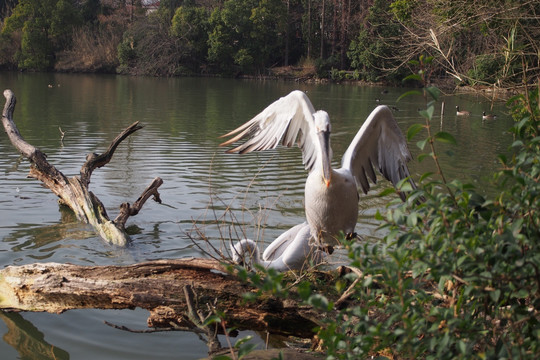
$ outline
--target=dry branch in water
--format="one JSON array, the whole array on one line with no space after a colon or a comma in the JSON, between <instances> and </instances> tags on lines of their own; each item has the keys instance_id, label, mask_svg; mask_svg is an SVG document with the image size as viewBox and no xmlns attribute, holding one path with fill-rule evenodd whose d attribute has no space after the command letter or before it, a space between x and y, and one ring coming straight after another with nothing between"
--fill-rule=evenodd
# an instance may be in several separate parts
<instances>
[{"instance_id":1,"label":"dry branch in water","mask_svg":"<svg viewBox=\"0 0 540 360\"><path fill-rule=\"evenodd\" d=\"M25 157L31 162L29 176L42 181L44 185L60 198L60 202L70 208L80 221L91 224L99 235L107 241L120 246L125 246L129 240L129 236L125 230L125 223L129 217L137 214L149 197L153 196L156 201L161 202L157 189L163 182L161 178L156 178L145 190L132 207L127 203L121 205L120 212L115 221L111 221L102 202L89 190L90 178L94 170L109 163L118 145L127 137L143 127L136 122L129 126L114 139L105 153L101 154L90 153L80 171L80 175L69 178L47 161L45 154L24 140L13 121L13 113L15 108L16 100L14 93L10 90L4 90L6 101L2 114L2 124L13 146Z\"/></svg>"},{"instance_id":2,"label":"dry branch in water","mask_svg":"<svg viewBox=\"0 0 540 360\"><path fill-rule=\"evenodd\" d=\"M70 264L48 263L8 266L0 271L0 309L21 311L43 311L58 313L72 309L92 308L101 309L122 309L139 307L150 311L148 326L156 328L189 328L200 334L200 324L204 318L194 314L224 313L228 328L246 329L307 338L311 338L317 325L317 316L310 309L290 300L286 301L273 298L260 299L253 302L246 302L242 295L254 289L228 273L222 264L213 259L191 259L159 260L125 266L79 266Z\"/></svg>"}]
</instances>

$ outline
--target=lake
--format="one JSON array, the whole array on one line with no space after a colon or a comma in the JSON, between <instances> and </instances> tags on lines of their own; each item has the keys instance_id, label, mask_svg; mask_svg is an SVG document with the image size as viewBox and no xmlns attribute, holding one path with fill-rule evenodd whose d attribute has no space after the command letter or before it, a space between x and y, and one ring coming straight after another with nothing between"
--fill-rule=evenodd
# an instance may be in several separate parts
<instances>
[{"instance_id":1,"label":"lake","mask_svg":"<svg viewBox=\"0 0 540 360\"><path fill-rule=\"evenodd\" d=\"M147 202L140 213L127 221L133 240L125 249L106 244L89 226L77 222L73 214L59 207L55 195L36 180L27 178L29 163L16 152L3 131L0 142L0 267L47 261L84 265L122 265L157 259L208 256L209 246L196 233L202 232L216 248L226 254L230 240L247 237L258 240L263 247L287 229L304 221L303 192L306 176L298 148L279 148L273 151L243 155L225 154L218 137L250 119L273 101L295 89L306 91L316 109L326 109L332 121L332 146L336 165L363 122L376 105L382 103L397 107L394 114L403 132L411 125L422 121L417 109L425 106L422 97L408 96L396 103L397 98L408 89L329 84L307 84L291 82L198 78L153 78L104 75L0 73L1 90L12 89L17 98L14 120L25 140L45 152L49 161L67 176L77 175L89 152L103 153L119 132L137 120L145 127L121 143L109 164L94 171L90 188L104 203L111 218L115 217L122 202L134 202L156 176L165 180L159 190L163 203ZM143 334L126 332L104 325L105 321L135 329L146 329L147 311L138 310L75 310L61 314L0 312L1 359L197 359L207 355L206 345L191 333L165 332ZM443 97L447 113L441 118L438 107L432 127L452 133L459 145L440 147L441 160L447 179L457 178L473 183L486 194L493 191L487 177L498 168L497 154L506 152L513 139L507 132L513 123L502 102L491 104L488 98L462 94ZM377 242L383 236L373 215L396 196L376 196L390 184L382 180L366 195L361 197L357 231L366 241ZM420 163L412 161L409 166L414 179L427 171L434 171L432 162L428 159ZM455 105L472 112L471 117L456 117ZM482 121L482 110L498 114L497 120ZM420 135L408 146L415 157L419 152L415 144ZM339 251L333 263L341 261ZM62 142L60 129L66 134Z\"/></svg>"}]
</instances>

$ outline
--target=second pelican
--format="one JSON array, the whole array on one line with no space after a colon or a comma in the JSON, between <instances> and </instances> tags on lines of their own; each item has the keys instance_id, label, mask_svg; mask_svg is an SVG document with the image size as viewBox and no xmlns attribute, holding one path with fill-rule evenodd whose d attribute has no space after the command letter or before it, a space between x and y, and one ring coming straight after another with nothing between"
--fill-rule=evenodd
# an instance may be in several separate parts
<instances>
[{"instance_id":1,"label":"second pelican","mask_svg":"<svg viewBox=\"0 0 540 360\"><path fill-rule=\"evenodd\" d=\"M297 225L283 233L266 248L261 259L257 244L252 239L242 239L233 246L231 246L232 260L238 264L244 264L250 260L252 264L257 264L267 268L272 268L279 272L291 270L299 270L309 267L310 263L317 265L321 263L326 259L327 253L317 248L310 243L311 234L309 225L305 222Z\"/></svg>"},{"instance_id":2,"label":"second pelican","mask_svg":"<svg viewBox=\"0 0 540 360\"><path fill-rule=\"evenodd\" d=\"M296 90L274 102L252 119L243 125L222 137L235 136L220 145L227 146L245 138L245 142L226 151L230 153L247 153L275 148L280 143L291 148L296 143L302 150L303 162L309 173L305 186L305 206L306 216L312 236L317 240L319 246L332 246L337 244L340 231L349 236L353 236L358 217L359 188L366 194L370 188L369 180L376 184L377 177L372 167L376 167L385 178L391 181L394 187L400 180L411 177L406 164L411 158L406 142L389 108L383 105L377 106L368 117L343 155L341 168L332 170L331 163L332 151L330 145L330 136L331 128L328 114L323 110L316 111L306 94L302 91ZM414 182L409 178L410 185L415 188ZM400 196L404 201L405 195L400 192Z\"/></svg>"}]
</instances>

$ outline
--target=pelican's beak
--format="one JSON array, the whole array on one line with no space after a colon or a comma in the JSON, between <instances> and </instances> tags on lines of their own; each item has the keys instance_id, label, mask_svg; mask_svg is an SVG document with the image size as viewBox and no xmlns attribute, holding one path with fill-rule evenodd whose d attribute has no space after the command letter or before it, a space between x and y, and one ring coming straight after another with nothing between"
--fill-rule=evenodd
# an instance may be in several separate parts
<instances>
[{"instance_id":1,"label":"pelican's beak","mask_svg":"<svg viewBox=\"0 0 540 360\"><path fill-rule=\"evenodd\" d=\"M325 183L327 188L330 186L331 178L331 161L330 138L330 131L321 131L319 133L320 141L322 149L322 171L323 179Z\"/></svg>"}]
</instances>

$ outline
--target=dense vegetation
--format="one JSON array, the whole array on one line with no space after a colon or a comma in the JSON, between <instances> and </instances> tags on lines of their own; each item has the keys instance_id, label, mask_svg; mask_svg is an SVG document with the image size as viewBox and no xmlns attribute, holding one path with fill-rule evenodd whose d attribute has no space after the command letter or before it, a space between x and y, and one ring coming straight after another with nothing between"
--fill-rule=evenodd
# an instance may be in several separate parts
<instances>
[{"instance_id":1,"label":"dense vegetation","mask_svg":"<svg viewBox=\"0 0 540 360\"><path fill-rule=\"evenodd\" d=\"M540 72L540 2L531 0L459 0L455 1L423 0L162 0L157 9L150 8L153 0L6 0L0 8L1 23L0 68L34 71L50 71L115 72L164 76L212 74L225 75L274 75L287 66L290 73L296 69L295 77L312 76L341 80L346 78L370 81L399 81L410 71L408 62L420 55L433 56L434 62L432 78L447 79L449 83L508 87L522 83L523 78L534 79Z\"/></svg>"}]
</instances>

